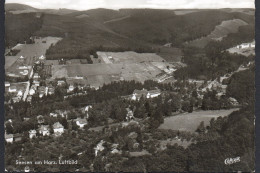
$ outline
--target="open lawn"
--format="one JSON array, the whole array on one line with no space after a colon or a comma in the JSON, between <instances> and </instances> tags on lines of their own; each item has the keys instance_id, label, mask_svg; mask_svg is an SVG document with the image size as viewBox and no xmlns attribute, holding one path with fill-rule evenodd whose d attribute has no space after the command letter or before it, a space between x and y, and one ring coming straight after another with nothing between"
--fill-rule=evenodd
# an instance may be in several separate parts
<instances>
[{"instance_id":1,"label":"open lawn","mask_svg":"<svg viewBox=\"0 0 260 173\"><path fill-rule=\"evenodd\" d=\"M185 113L174 116L168 117L164 119L164 123L158 128L161 129L168 129L184 131L188 131L195 132L199 124L203 121L205 126L209 125L210 120L213 118L215 118L227 116L233 112L234 111L239 110L237 109L232 109L228 110L218 110L210 111L195 111L191 113Z\"/></svg>"}]
</instances>

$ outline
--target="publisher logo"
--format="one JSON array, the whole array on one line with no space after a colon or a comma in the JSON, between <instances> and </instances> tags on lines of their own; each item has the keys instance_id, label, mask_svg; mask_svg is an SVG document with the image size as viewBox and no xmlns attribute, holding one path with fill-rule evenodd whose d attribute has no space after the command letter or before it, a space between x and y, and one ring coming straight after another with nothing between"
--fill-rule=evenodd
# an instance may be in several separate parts
<instances>
[{"instance_id":1,"label":"publisher logo","mask_svg":"<svg viewBox=\"0 0 260 173\"><path fill-rule=\"evenodd\" d=\"M240 157L235 157L237 158L229 158L225 159L224 163L227 165L230 165L235 163L240 162Z\"/></svg>"}]
</instances>

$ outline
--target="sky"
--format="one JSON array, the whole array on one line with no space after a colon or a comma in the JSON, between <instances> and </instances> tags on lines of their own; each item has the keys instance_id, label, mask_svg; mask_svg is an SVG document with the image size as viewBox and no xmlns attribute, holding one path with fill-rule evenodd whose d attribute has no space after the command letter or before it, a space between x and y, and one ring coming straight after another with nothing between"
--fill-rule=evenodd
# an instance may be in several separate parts
<instances>
[{"instance_id":1,"label":"sky","mask_svg":"<svg viewBox=\"0 0 260 173\"><path fill-rule=\"evenodd\" d=\"M255 8L254 0L6 0L6 3L19 3L29 5L36 8L45 9L47 8L54 9L64 8L80 10L85 10L97 8L107 8L111 9L130 8L145 8L168 9L178 9L201 8L199 9L208 8Z\"/></svg>"}]
</instances>

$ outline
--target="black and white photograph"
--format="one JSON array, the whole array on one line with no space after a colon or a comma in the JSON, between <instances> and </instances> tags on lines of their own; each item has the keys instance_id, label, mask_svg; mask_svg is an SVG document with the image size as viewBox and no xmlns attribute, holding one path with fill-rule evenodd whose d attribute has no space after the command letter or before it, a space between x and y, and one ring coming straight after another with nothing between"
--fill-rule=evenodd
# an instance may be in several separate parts
<instances>
[{"instance_id":1,"label":"black and white photograph","mask_svg":"<svg viewBox=\"0 0 260 173\"><path fill-rule=\"evenodd\" d=\"M4 163L6 172L217 172L255 172L255 33L255 0L5 0L5 27L4 101Z\"/></svg>"}]
</instances>

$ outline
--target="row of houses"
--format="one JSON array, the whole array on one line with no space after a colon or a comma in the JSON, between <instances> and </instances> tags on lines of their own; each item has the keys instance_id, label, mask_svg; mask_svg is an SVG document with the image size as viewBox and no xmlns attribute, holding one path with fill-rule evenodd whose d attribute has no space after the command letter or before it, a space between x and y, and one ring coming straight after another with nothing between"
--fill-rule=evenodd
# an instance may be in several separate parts
<instances>
[{"instance_id":1,"label":"row of houses","mask_svg":"<svg viewBox=\"0 0 260 173\"><path fill-rule=\"evenodd\" d=\"M18 142L22 140L22 134L5 134L5 141L8 143ZM55 136L61 136L64 132L64 126L58 122L57 122L51 126L53 126L53 131ZM43 135L44 136L49 136L50 134L50 126L48 125L40 125L38 129L39 134ZM29 131L29 138L32 139L35 137L37 137L37 130L33 129Z\"/></svg>"}]
</instances>

